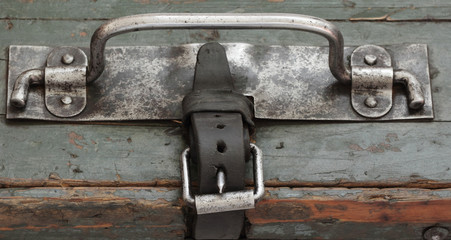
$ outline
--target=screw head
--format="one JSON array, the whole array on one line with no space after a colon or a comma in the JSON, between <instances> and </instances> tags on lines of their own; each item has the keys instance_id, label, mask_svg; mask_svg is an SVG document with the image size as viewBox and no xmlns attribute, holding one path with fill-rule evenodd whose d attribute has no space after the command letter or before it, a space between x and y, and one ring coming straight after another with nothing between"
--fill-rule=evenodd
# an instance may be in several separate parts
<instances>
[{"instance_id":1,"label":"screw head","mask_svg":"<svg viewBox=\"0 0 451 240\"><path fill-rule=\"evenodd\" d=\"M364 102L367 107L372 108L376 107L378 103L376 99L373 97L368 97Z\"/></svg>"},{"instance_id":2,"label":"screw head","mask_svg":"<svg viewBox=\"0 0 451 240\"><path fill-rule=\"evenodd\" d=\"M70 54L67 53L63 55L61 60L62 62L63 63L67 65L71 64L71 62L72 64L74 60L74 56Z\"/></svg>"},{"instance_id":3,"label":"screw head","mask_svg":"<svg viewBox=\"0 0 451 240\"><path fill-rule=\"evenodd\" d=\"M426 240L442 240L446 239L449 233L449 232L446 228L440 227L431 227L424 232L423 237Z\"/></svg>"},{"instance_id":4,"label":"screw head","mask_svg":"<svg viewBox=\"0 0 451 240\"><path fill-rule=\"evenodd\" d=\"M364 60L364 62L368 65L372 66L376 64L377 62L377 57L375 55L369 54L370 55L365 55Z\"/></svg>"},{"instance_id":5,"label":"screw head","mask_svg":"<svg viewBox=\"0 0 451 240\"><path fill-rule=\"evenodd\" d=\"M61 102L66 105L68 105L72 103L72 98L69 96L64 96L61 98Z\"/></svg>"}]
</instances>

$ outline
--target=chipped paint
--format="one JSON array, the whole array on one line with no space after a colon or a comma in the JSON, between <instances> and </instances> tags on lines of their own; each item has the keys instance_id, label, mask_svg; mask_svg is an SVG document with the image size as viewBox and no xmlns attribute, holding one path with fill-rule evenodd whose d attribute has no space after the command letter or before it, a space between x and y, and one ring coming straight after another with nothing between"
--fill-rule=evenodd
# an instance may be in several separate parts
<instances>
[{"instance_id":1,"label":"chipped paint","mask_svg":"<svg viewBox=\"0 0 451 240\"><path fill-rule=\"evenodd\" d=\"M84 139L83 136L79 135L73 131L68 134L69 139L69 143L73 145L77 148L81 150L84 148L83 145L78 144L77 141L80 141Z\"/></svg>"}]
</instances>

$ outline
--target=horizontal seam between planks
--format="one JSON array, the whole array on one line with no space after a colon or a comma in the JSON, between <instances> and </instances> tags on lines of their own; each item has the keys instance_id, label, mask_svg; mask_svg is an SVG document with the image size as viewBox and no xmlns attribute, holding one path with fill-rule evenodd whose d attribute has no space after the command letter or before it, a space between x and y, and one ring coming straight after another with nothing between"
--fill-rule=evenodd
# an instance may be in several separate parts
<instances>
[{"instance_id":1,"label":"horizontal seam between planks","mask_svg":"<svg viewBox=\"0 0 451 240\"><path fill-rule=\"evenodd\" d=\"M48 187L160 187L177 188L181 187L181 182L177 180L167 180L143 182L128 182L92 180L88 181L78 180L32 180L30 181L14 182L0 181L0 188L25 188ZM280 182L281 183L265 183L265 187L274 188L347 188L351 189L356 188L376 188L380 189L393 188L405 188L428 189L446 189L451 188L451 183L442 183L438 182L434 183L409 182L392 184L386 183L388 184L373 182L345 183L311 183L313 182L305 183L297 183L293 184ZM253 184L246 184L247 187L253 187Z\"/></svg>"}]
</instances>

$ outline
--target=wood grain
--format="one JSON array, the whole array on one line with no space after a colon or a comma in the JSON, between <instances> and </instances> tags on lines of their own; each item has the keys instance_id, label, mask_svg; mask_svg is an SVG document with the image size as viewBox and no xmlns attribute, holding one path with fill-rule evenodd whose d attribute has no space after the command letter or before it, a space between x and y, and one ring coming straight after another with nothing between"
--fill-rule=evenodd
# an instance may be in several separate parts
<instances>
[{"instance_id":1,"label":"wood grain","mask_svg":"<svg viewBox=\"0 0 451 240\"><path fill-rule=\"evenodd\" d=\"M250 226L247 234L248 238L265 239L296 238L309 239L420 239L425 228L436 225L447 226L451 225L451 202L449 198L449 189L431 191L422 189L336 189L330 188L326 189L314 188L281 188L268 190L265 199L258 203L255 209L247 211L247 215Z\"/></svg>"},{"instance_id":2,"label":"wood grain","mask_svg":"<svg viewBox=\"0 0 451 240\"><path fill-rule=\"evenodd\" d=\"M246 236L250 239L278 239L282 238L323 239L421 239L422 232L425 228L438 224L447 228L451 223L451 189L432 190L420 189L401 189L393 188L383 189L361 188L348 189L344 188L267 188L265 198L258 203L255 209L247 211ZM27 238L31 239L57 239L81 236L85 239L137 238L156 239L180 239L191 236L185 225L183 212L189 211L180 199L179 188L126 187L120 188L93 188L60 188L0 189L0 238L5 239Z\"/></svg>"},{"instance_id":3,"label":"wood grain","mask_svg":"<svg viewBox=\"0 0 451 240\"><path fill-rule=\"evenodd\" d=\"M131 237L135 239L183 239L186 230L182 211L178 198L179 193L177 189L147 188L37 188L33 189L0 189L0 239L60 239L64 238L101 239L127 239Z\"/></svg>"}]
</instances>

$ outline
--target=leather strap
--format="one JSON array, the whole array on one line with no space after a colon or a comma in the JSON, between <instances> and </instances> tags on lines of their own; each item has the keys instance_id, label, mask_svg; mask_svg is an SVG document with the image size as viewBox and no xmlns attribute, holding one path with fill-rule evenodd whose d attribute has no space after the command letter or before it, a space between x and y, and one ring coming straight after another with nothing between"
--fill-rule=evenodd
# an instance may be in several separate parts
<instances>
[{"instance_id":1,"label":"leather strap","mask_svg":"<svg viewBox=\"0 0 451 240\"><path fill-rule=\"evenodd\" d=\"M224 48L219 43L207 43L199 49L193 91L183 99L184 124L189 133L190 150L191 160L197 164L199 185L198 194L207 194L218 193L217 176L219 169L226 174L224 192L243 190L245 186L245 163L249 158L250 153L249 126L253 129L253 107L251 102L243 95L235 92ZM238 239L244 226L244 210L210 214L197 215L194 220L194 239Z\"/></svg>"}]
</instances>

